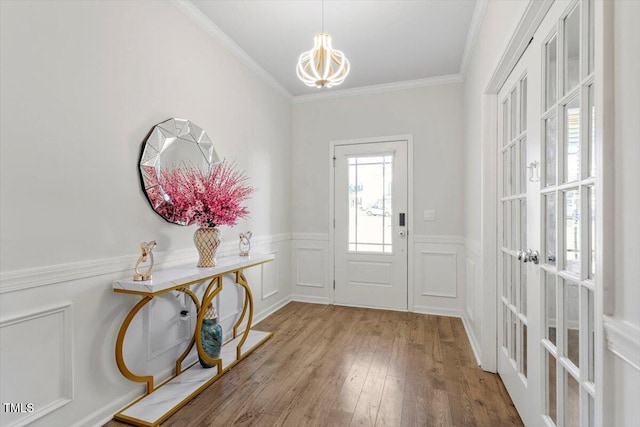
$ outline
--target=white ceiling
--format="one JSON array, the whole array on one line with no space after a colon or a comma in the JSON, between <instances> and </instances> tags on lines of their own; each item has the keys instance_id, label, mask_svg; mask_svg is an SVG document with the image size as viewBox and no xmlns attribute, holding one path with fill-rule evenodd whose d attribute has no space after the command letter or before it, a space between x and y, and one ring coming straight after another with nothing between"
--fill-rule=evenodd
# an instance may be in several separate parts
<instances>
[{"instance_id":1,"label":"white ceiling","mask_svg":"<svg viewBox=\"0 0 640 427\"><path fill-rule=\"evenodd\" d=\"M324 30L332 35L334 48L342 50L351 63L351 72L343 84L331 89L319 89L306 87L296 76L295 68L299 54L312 48L313 34L321 31L322 2L317 0L191 0L192 4L254 61L269 74L293 96L316 94L320 91L330 91L357 88L459 74L463 66L465 51L469 51L479 19L473 16L477 0L325 0ZM200 15L199 23L203 26L204 17Z\"/></svg>"}]
</instances>

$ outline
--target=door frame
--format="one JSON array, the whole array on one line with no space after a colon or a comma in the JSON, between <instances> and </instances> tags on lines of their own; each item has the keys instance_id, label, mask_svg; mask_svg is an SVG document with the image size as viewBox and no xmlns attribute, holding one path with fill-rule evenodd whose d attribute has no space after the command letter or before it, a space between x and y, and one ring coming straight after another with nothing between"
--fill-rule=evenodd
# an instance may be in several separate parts
<instances>
[{"instance_id":1,"label":"door frame","mask_svg":"<svg viewBox=\"0 0 640 427\"><path fill-rule=\"evenodd\" d=\"M410 134L376 137L370 137L353 139L331 140L329 144L329 150L328 163L330 172L329 175L329 202L328 217L329 239L330 274L330 294L329 299L332 306L335 302L335 230L334 226L335 212L335 187L334 158L336 146L349 145L379 143L397 141L406 141L407 147L407 209L408 213L407 230L407 311L413 312L413 278L414 274L413 269L413 245L414 223L413 178L413 135Z\"/></svg>"},{"instance_id":2,"label":"door frame","mask_svg":"<svg viewBox=\"0 0 640 427\"><path fill-rule=\"evenodd\" d=\"M604 338L603 316L613 312L614 246L614 159L613 155L614 137L613 99L614 93L613 58L613 2L595 2L595 79L596 177L596 197L598 201L596 208L596 271L600 272L595 279L595 360L596 399L595 406L596 426L603 426L603 415L612 411L614 406L611 383L604 376L606 342ZM482 102L482 178L481 191L482 217L481 224L483 269L482 273L481 294L488 297L482 301L482 317L487 333L480 338L482 369L496 373L498 345L497 302L498 298L497 275L498 224L497 219L497 172L499 148L498 133L498 93L527 47L538 27L555 1L543 0L529 2L486 86Z\"/></svg>"}]
</instances>

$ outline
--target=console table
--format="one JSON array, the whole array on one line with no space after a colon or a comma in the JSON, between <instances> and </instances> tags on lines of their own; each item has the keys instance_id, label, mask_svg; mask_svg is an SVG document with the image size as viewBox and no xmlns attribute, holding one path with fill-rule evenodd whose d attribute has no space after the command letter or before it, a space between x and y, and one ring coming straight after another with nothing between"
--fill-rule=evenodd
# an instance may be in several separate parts
<instances>
[{"instance_id":1,"label":"console table","mask_svg":"<svg viewBox=\"0 0 640 427\"><path fill-rule=\"evenodd\" d=\"M183 267L154 272L152 279L147 281L119 280L113 282L113 292L137 295L142 298L131 310L125 318L117 336L115 352L117 366L125 377L136 382L147 383L146 395L136 400L113 417L117 420L139 426L157 426L271 337L273 333L252 330L253 310L253 298L251 290L243 273L244 269L269 262L274 259L274 255L253 254L249 257L233 256L219 258L216 266L211 268ZM128 328L135 315L149 302L155 297L173 291L183 292L190 297L197 309L197 320L194 334L185 350L176 361L175 375L155 388L153 376L136 375L128 369L123 356L123 343ZM202 323L206 309L213 299L222 289L224 275L234 274L235 282L244 289L244 302L241 314L233 327L233 337L222 346L220 358L216 359L211 358L204 352L200 338ZM183 369L182 364L195 344L199 357L216 367L205 369L197 362ZM200 283L207 283L201 302L190 287ZM246 317L247 321L245 331L238 331Z\"/></svg>"}]
</instances>

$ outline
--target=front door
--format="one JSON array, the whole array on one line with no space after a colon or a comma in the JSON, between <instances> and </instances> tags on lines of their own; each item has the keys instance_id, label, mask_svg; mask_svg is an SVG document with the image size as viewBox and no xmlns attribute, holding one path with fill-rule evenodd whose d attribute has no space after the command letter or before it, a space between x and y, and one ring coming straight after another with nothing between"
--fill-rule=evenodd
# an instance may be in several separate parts
<instances>
[{"instance_id":1,"label":"front door","mask_svg":"<svg viewBox=\"0 0 640 427\"><path fill-rule=\"evenodd\" d=\"M498 309L499 329L498 370L525 424L529 426L589 426L597 424L596 402L603 397L596 395L595 306L596 197L596 173L594 31L594 0L556 0L537 30L529 47L499 93L500 180L499 224L501 247L498 260L500 288Z\"/></svg>"},{"instance_id":2,"label":"front door","mask_svg":"<svg viewBox=\"0 0 640 427\"><path fill-rule=\"evenodd\" d=\"M407 141L390 141L383 142L334 145L334 231L335 303L339 304L403 310L407 310L407 228L408 222L407 201Z\"/></svg>"}]
</instances>

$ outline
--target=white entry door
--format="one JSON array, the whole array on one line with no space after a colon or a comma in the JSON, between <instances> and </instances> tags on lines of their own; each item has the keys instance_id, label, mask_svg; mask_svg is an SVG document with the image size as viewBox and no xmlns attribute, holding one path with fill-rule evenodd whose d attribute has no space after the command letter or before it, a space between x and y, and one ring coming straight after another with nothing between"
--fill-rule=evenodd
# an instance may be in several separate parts
<instances>
[{"instance_id":1,"label":"white entry door","mask_svg":"<svg viewBox=\"0 0 640 427\"><path fill-rule=\"evenodd\" d=\"M339 304L407 310L407 227L408 223L407 200L407 141L384 142L338 145L334 146L334 231L335 303Z\"/></svg>"},{"instance_id":2,"label":"white entry door","mask_svg":"<svg viewBox=\"0 0 640 427\"><path fill-rule=\"evenodd\" d=\"M538 28L530 45L499 93L499 201L498 212L500 243L498 258L499 285L498 306L498 370L526 426L552 426L565 427L598 425L597 403L603 398L596 395L595 293L596 213L596 173L594 31L594 0L556 0Z\"/></svg>"}]
</instances>

